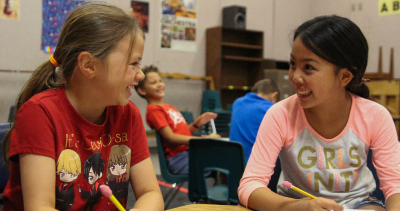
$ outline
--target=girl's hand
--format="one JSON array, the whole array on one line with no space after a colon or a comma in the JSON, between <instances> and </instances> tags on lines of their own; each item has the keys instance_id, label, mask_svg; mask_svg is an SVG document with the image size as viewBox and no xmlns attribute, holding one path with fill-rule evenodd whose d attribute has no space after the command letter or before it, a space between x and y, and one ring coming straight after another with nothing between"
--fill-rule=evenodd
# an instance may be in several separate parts
<instances>
[{"instance_id":1,"label":"girl's hand","mask_svg":"<svg viewBox=\"0 0 400 211\"><path fill-rule=\"evenodd\" d=\"M204 113L195 120L194 122L197 126L201 126L209 122L210 122L211 119L213 119L217 118L218 114L216 113L210 112L206 112Z\"/></svg>"},{"instance_id":2,"label":"girl's hand","mask_svg":"<svg viewBox=\"0 0 400 211\"><path fill-rule=\"evenodd\" d=\"M296 207L300 208L299 209L299 210L316 211L322 211L331 210L338 211L342 211L344 210L343 206L342 206L338 204L333 200L319 197L315 199L311 199L307 198L301 199L296 202Z\"/></svg>"}]
</instances>

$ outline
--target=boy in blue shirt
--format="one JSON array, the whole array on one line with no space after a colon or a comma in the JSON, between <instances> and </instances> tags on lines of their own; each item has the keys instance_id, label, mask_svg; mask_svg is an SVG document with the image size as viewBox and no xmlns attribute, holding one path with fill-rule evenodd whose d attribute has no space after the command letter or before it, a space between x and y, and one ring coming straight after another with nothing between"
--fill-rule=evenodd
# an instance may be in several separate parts
<instances>
[{"instance_id":1,"label":"boy in blue shirt","mask_svg":"<svg viewBox=\"0 0 400 211\"><path fill-rule=\"evenodd\" d=\"M230 127L230 131L229 140L241 142L244 148L246 159L246 163L248 161L260 125L263 118L268 109L279 99L279 92L277 84L271 79L264 79L257 82L253 87L251 91L244 96L239 98L234 101L232 108L232 113Z\"/></svg>"}]
</instances>

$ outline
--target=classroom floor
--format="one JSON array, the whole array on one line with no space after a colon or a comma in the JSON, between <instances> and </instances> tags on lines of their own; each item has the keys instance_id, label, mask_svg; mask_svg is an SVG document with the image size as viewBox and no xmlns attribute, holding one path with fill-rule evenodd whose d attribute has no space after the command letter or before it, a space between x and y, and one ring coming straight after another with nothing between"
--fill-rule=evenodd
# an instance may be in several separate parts
<instances>
[{"instance_id":1,"label":"classroom floor","mask_svg":"<svg viewBox=\"0 0 400 211\"><path fill-rule=\"evenodd\" d=\"M151 159L153 163L157 176L163 196L166 193L170 190L169 184L164 181L161 176L158 158L157 148L151 147L150 149ZM187 190L188 186L187 182L185 182L182 187L181 191L179 191L171 202L168 208L165 209L171 209L177 207L186 205L191 204L188 197L187 193L185 193L185 190ZM129 192L128 199L127 208L132 208L135 202L135 200L133 196L133 192L131 188L131 186L129 186ZM4 205L0 203L0 210L2 210L3 206Z\"/></svg>"}]
</instances>

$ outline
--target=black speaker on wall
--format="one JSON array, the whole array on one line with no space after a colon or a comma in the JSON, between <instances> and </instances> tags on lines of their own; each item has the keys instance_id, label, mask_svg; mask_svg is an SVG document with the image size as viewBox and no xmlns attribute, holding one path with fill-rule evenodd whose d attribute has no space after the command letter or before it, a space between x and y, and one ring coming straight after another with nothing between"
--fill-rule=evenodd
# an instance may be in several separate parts
<instances>
[{"instance_id":1,"label":"black speaker on wall","mask_svg":"<svg viewBox=\"0 0 400 211\"><path fill-rule=\"evenodd\" d=\"M232 28L245 29L246 27L246 7L234 5L235 6L224 7L223 10L223 27Z\"/></svg>"}]
</instances>

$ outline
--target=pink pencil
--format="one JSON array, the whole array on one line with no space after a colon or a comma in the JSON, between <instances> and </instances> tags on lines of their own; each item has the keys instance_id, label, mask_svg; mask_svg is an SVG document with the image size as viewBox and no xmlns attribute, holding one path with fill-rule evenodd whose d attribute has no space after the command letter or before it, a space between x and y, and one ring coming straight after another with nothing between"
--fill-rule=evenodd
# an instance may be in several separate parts
<instances>
[{"instance_id":1,"label":"pink pencil","mask_svg":"<svg viewBox=\"0 0 400 211\"><path fill-rule=\"evenodd\" d=\"M109 186L105 185L100 185L100 190L103 195L111 200L117 208L121 211L126 211L125 209L115 197L112 193L111 188L110 190Z\"/></svg>"}]
</instances>

